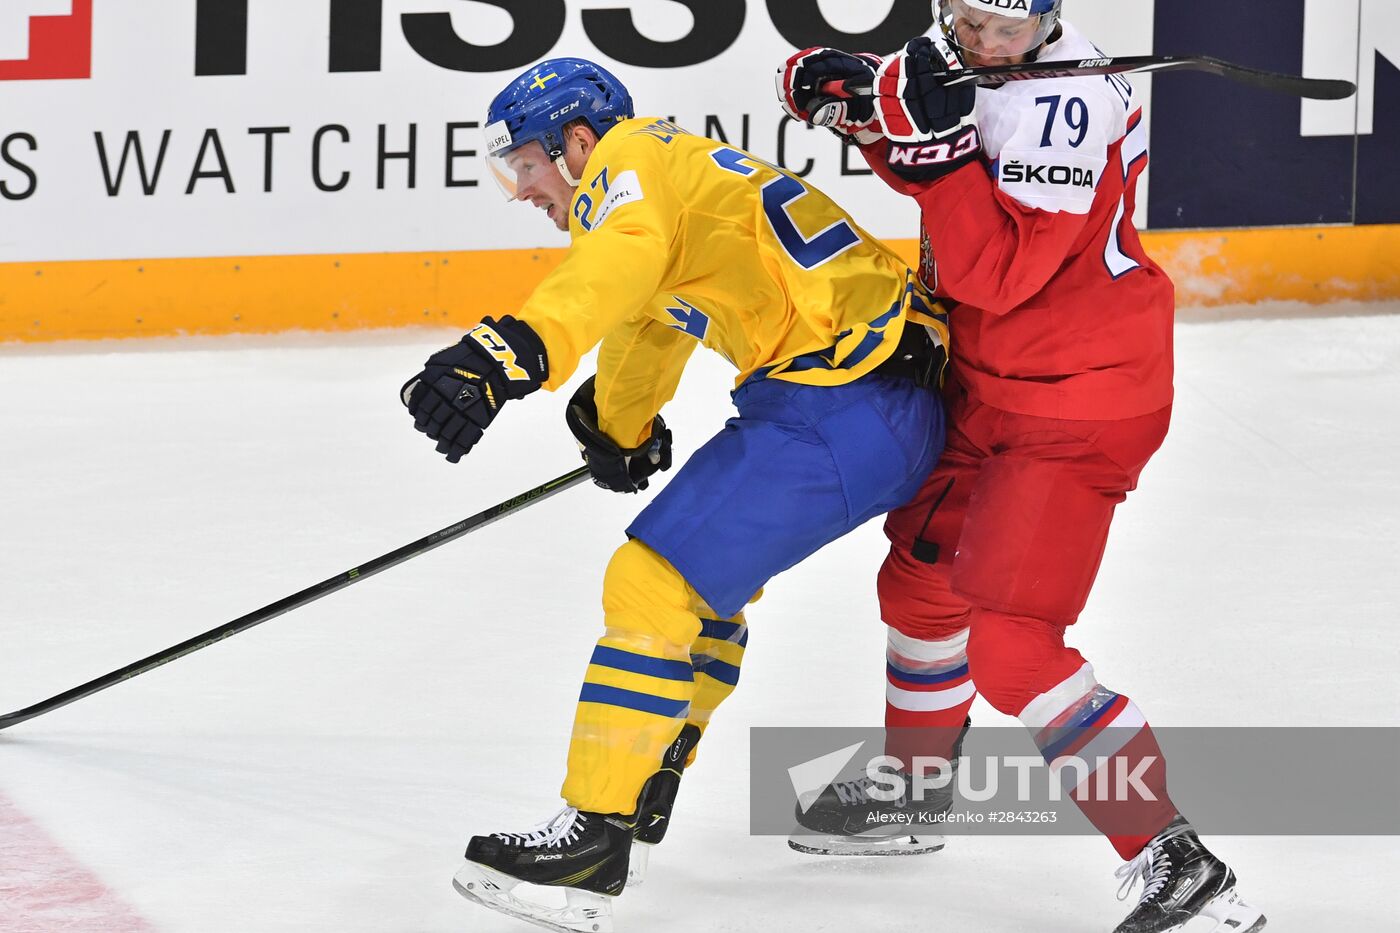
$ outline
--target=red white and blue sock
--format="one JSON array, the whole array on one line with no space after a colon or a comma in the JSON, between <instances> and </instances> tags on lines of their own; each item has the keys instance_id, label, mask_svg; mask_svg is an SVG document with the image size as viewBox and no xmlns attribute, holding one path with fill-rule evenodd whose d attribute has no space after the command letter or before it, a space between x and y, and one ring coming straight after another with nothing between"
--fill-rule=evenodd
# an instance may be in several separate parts
<instances>
[{"instance_id":1,"label":"red white and blue sock","mask_svg":"<svg viewBox=\"0 0 1400 933\"><path fill-rule=\"evenodd\" d=\"M1166 793L1165 758L1141 710L1132 700L1097 683L1092 666L1086 662L1075 674L1033 699L1017 716L1031 730L1045 760L1057 774L1065 793L1073 798L1092 823L1106 835L1122 857L1129 860L1178 814Z\"/></svg>"},{"instance_id":2,"label":"red white and blue sock","mask_svg":"<svg viewBox=\"0 0 1400 933\"><path fill-rule=\"evenodd\" d=\"M975 696L966 653L968 628L939 640L917 639L890 627L888 631L887 662L886 753L900 759L908 767L916 756L949 757L957 735L963 726Z\"/></svg>"}]
</instances>

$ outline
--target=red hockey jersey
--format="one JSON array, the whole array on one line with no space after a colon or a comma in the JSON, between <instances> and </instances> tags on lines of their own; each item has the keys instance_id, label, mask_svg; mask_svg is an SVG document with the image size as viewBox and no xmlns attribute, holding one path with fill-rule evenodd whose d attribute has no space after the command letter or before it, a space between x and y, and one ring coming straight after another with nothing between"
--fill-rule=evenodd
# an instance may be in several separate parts
<instances>
[{"instance_id":1,"label":"red hockey jersey","mask_svg":"<svg viewBox=\"0 0 1400 933\"><path fill-rule=\"evenodd\" d=\"M1120 76L1024 80L978 89L976 117L982 136L985 159L930 183L909 183L892 174L884 161L889 144L883 140L862 147L869 163L890 185L920 201L923 218L922 276L938 295L957 301L950 314L955 377L980 400L1004 410L1055 418L1102 420L1131 417L1160 409L1172 401L1172 337L1174 290L1169 278L1144 252L1133 223L1137 181L1147 163L1147 128L1130 82ZM1100 51L1066 22L1061 36L1039 54L1042 61L1103 57Z\"/></svg>"}]
</instances>

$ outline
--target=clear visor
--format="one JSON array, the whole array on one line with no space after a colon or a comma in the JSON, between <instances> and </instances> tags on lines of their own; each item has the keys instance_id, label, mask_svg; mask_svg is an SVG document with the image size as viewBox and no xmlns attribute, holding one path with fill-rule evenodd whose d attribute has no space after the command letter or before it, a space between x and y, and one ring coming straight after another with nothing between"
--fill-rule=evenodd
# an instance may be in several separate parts
<instances>
[{"instance_id":1,"label":"clear visor","mask_svg":"<svg viewBox=\"0 0 1400 933\"><path fill-rule=\"evenodd\" d=\"M975 0L936 0L938 21L946 37L962 54L968 65L1005 63L1033 52L1046 42L1055 25L1056 17L1050 14L992 12L993 5Z\"/></svg>"},{"instance_id":2,"label":"clear visor","mask_svg":"<svg viewBox=\"0 0 1400 933\"><path fill-rule=\"evenodd\" d=\"M542 180L552 180L551 176L558 176L559 172L555 159L550 158L539 141L531 141L497 155L488 154L487 159L491 174L498 187L509 201L517 200L520 192L535 186Z\"/></svg>"},{"instance_id":3,"label":"clear visor","mask_svg":"<svg viewBox=\"0 0 1400 933\"><path fill-rule=\"evenodd\" d=\"M503 124L497 123L487 127L487 163L491 176L508 201L517 200L520 192L548 178L550 172L557 173L558 169L555 160L550 157L540 142L534 139L516 146Z\"/></svg>"}]
</instances>

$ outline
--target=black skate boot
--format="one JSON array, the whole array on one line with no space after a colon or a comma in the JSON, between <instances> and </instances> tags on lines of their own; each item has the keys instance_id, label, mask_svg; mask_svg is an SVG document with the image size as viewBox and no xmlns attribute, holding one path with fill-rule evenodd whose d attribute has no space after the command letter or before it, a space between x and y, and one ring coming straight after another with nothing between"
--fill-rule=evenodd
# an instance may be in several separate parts
<instances>
[{"instance_id":1,"label":"black skate boot","mask_svg":"<svg viewBox=\"0 0 1400 933\"><path fill-rule=\"evenodd\" d=\"M935 827L952 806L951 792L946 789L925 793L923 802L910 799L911 775L898 772L906 787L904 795L893 801L875 800L869 791L883 789L868 777L832 782L804 812L800 803L796 811L797 828L789 837L789 847L800 852L819 855L913 855L936 851L942 848L947 840Z\"/></svg>"},{"instance_id":2,"label":"black skate boot","mask_svg":"<svg viewBox=\"0 0 1400 933\"><path fill-rule=\"evenodd\" d=\"M626 883L634 824L619 815L593 813L566 807L545 823L523 833L499 833L471 838L466 853L467 862L453 880L454 887L464 896L487 907L562 933L609 933L612 929L611 897L621 893ZM563 888L564 905L556 906L516 895L515 888L522 884Z\"/></svg>"},{"instance_id":3,"label":"black skate boot","mask_svg":"<svg viewBox=\"0 0 1400 933\"><path fill-rule=\"evenodd\" d=\"M633 848L629 865L627 883L634 886L641 884L644 880L649 861L650 847L659 844L665 836L686 761L701 737L699 728L687 722L676 739L663 755L660 769L648 779L640 795L633 841L642 845Z\"/></svg>"},{"instance_id":4,"label":"black skate boot","mask_svg":"<svg viewBox=\"0 0 1400 933\"><path fill-rule=\"evenodd\" d=\"M914 780L907 772L890 772L903 780L904 794L893 802L873 799L870 792L889 787L887 781L878 785L869 777L832 782L804 809L804 801L799 801L795 814L798 827L789 837L789 847L801 853L820 855L910 855L934 852L944 847L946 841L939 828L952 807L957 764L970 719L957 737L951 755L952 773L947 783L940 788L922 790L922 800L913 800Z\"/></svg>"},{"instance_id":5,"label":"black skate boot","mask_svg":"<svg viewBox=\"0 0 1400 933\"><path fill-rule=\"evenodd\" d=\"M1152 839L1139 855L1114 873L1124 881L1118 897L1125 899L1139 878L1144 882L1144 890L1136 907L1116 929L1114 933L1170 933L1181 930L1194 918L1205 918L1216 922L1213 928L1199 927L1201 933L1256 933L1265 927L1266 919L1260 911L1244 902L1237 893L1235 876L1227 866L1204 847L1189 823L1179 816L1161 833Z\"/></svg>"}]
</instances>

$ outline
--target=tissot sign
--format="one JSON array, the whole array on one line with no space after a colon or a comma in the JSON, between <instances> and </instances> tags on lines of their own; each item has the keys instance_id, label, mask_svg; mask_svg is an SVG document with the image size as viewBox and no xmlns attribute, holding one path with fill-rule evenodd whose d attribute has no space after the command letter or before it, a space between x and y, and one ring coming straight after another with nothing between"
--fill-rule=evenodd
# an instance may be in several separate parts
<instances>
[{"instance_id":1,"label":"tissot sign","mask_svg":"<svg viewBox=\"0 0 1400 933\"><path fill-rule=\"evenodd\" d=\"M92 28L92 0L4 0L0 5L0 80L39 79L74 79L89 77Z\"/></svg>"},{"instance_id":2,"label":"tissot sign","mask_svg":"<svg viewBox=\"0 0 1400 933\"><path fill-rule=\"evenodd\" d=\"M478 0L508 16L513 25L508 35L497 42L479 42L457 31L449 0L441 12L401 12L396 24L404 42L425 61L446 69L479 73L518 70L550 54L563 37L570 10L565 0ZM639 28L631 5L599 6L580 11L581 26L592 47L606 59L649 68L678 68L710 61L734 44L743 30L750 0L668 0L690 11L692 23L682 36L652 39ZM87 46L91 36L92 0L8 0L0 9L0 78L87 78ZM889 50L928 27L931 18L926 0L901 0L893 3L871 28L849 33L827 21L820 0L755 0L766 12L777 33L794 47L818 44ZM326 11L327 58L329 72L380 72L386 27L386 0L327 0ZM198 76L247 74L250 0L195 0L194 73ZM290 22L294 17L288 3L269 8ZM30 55L29 38L36 37L39 47Z\"/></svg>"},{"instance_id":3,"label":"tissot sign","mask_svg":"<svg viewBox=\"0 0 1400 933\"><path fill-rule=\"evenodd\" d=\"M892 50L931 25L930 4L924 0L895 0L868 28L852 33L836 27L827 19L822 6L839 9L850 4L792 0L666 0L690 13L691 23L680 35L654 39L638 26L638 15L647 2L599 3L577 12L582 30L593 50L611 61L648 68L671 69L704 63L721 55L740 38L752 5L764 11L777 33L791 46L825 45ZM491 0L470 6L490 6L509 16L513 28L500 41L478 41L456 27L450 1L437 12L404 12L386 26L386 0L328 0L328 67L331 72L379 72L386 33L397 30L408 47L424 60L447 70L480 73L520 70L558 50L573 5L562 0ZM202 0L197 5L197 75L245 74L249 0Z\"/></svg>"},{"instance_id":4,"label":"tissot sign","mask_svg":"<svg viewBox=\"0 0 1400 933\"><path fill-rule=\"evenodd\" d=\"M0 260L483 249L563 244L538 216L503 203L483 171L481 124L487 102L516 72L549 55L596 57L630 86L640 112L664 117L786 165L824 187L876 235L908 238L916 230L914 207L868 175L862 160L829 135L785 120L772 97L772 72L793 49L819 43L887 53L932 24L927 0L205 0L0 0ZM1211 23L1208 0L1067 0L1067 15L1112 54L1201 51L1297 72L1305 64L1301 45L1263 63L1241 37L1259 31L1223 30L1211 41L1236 43L1226 48L1153 47L1180 17ZM1154 173L1149 194L1156 226L1191 223L1175 211L1202 188L1198 156L1171 151L1193 127L1153 124L1154 172L1166 161L1182 165L1165 187ZM1291 141L1315 131L1320 117L1303 118L1297 100L1269 100L1268 118ZM1325 76L1355 76L1356 45L1338 75L1326 71L1329 48L1346 45L1334 37L1309 44L1307 66ZM1387 121L1382 68L1373 96L1378 141L1395 120ZM1231 146L1262 107L1229 108ZM1156 90L1172 113L1180 85L1162 77ZM1280 0L1270 8L1296 7L1300 30L1304 0ZM1223 89L1193 90L1192 107ZM1234 226L1255 222L1248 210L1231 215ZM1350 199L1328 190L1328 204ZM1269 33L1269 43L1298 42Z\"/></svg>"}]
</instances>

